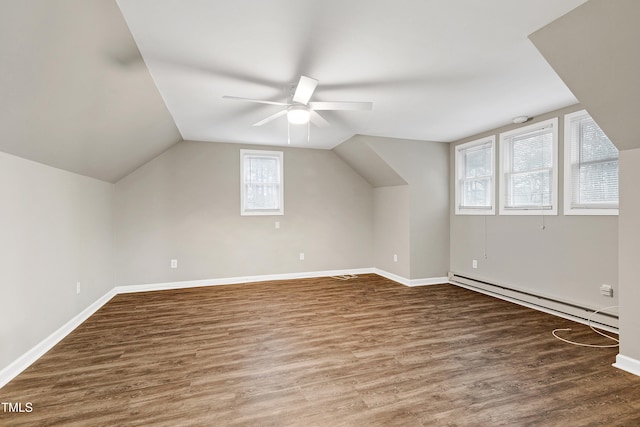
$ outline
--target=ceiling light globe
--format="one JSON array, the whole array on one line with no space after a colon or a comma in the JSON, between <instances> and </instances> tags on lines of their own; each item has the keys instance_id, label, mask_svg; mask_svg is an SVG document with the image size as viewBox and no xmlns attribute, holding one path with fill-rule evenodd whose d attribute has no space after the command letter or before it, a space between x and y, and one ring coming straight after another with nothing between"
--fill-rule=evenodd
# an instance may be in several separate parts
<instances>
[{"instance_id":1,"label":"ceiling light globe","mask_svg":"<svg viewBox=\"0 0 640 427\"><path fill-rule=\"evenodd\" d=\"M287 112L287 118L290 124L305 124L309 122L310 118L310 111L306 106L302 105L294 105L289 108Z\"/></svg>"}]
</instances>

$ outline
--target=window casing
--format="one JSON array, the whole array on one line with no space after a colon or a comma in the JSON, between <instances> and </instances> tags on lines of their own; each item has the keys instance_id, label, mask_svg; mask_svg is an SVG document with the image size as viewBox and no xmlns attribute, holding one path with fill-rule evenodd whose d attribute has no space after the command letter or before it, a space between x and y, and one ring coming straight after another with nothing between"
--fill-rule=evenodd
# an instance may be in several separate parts
<instances>
[{"instance_id":1,"label":"window casing","mask_svg":"<svg viewBox=\"0 0 640 427\"><path fill-rule=\"evenodd\" d=\"M564 160L564 187L565 191L564 210L565 215L617 215L619 190L618 177L618 150L586 111L582 110L577 112L565 115Z\"/></svg>"},{"instance_id":2,"label":"window casing","mask_svg":"<svg viewBox=\"0 0 640 427\"><path fill-rule=\"evenodd\" d=\"M557 117L553 119L523 127L500 134L500 163L501 167L500 182L500 214L507 215L557 215L558 185L558 175L557 171L558 159L558 146Z\"/></svg>"},{"instance_id":3,"label":"window casing","mask_svg":"<svg viewBox=\"0 0 640 427\"><path fill-rule=\"evenodd\" d=\"M470 215L495 215L495 183L494 179L495 171L494 165L495 157L495 136L478 140L455 146L455 174L456 178L455 197L455 213Z\"/></svg>"},{"instance_id":4,"label":"window casing","mask_svg":"<svg viewBox=\"0 0 640 427\"><path fill-rule=\"evenodd\" d=\"M241 149L240 154L241 186L241 215L284 215L283 155L281 151L247 150Z\"/></svg>"}]
</instances>

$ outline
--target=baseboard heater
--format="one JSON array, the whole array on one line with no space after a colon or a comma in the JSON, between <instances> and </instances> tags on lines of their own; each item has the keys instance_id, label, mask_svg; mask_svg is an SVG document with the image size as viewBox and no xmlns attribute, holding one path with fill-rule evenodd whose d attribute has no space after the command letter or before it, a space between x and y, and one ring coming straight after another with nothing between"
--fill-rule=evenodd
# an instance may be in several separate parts
<instances>
[{"instance_id":1,"label":"baseboard heater","mask_svg":"<svg viewBox=\"0 0 640 427\"><path fill-rule=\"evenodd\" d=\"M618 315L609 312L592 314L601 307L592 308L546 296L536 294L531 292L509 287L455 274L456 273L449 273L449 280L451 284L479 292L522 305L582 323L587 325L589 317L594 327L598 327L616 333L618 332Z\"/></svg>"}]
</instances>

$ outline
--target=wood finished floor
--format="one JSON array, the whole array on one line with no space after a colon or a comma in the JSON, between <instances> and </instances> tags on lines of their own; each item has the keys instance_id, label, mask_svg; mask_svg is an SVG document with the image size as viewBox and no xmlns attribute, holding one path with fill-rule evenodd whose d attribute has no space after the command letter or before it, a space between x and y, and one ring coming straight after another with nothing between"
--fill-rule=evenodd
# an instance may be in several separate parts
<instances>
[{"instance_id":1,"label":"wood finished floor","mask_svg":"<svg viewBox=\"0 0 640 427\"><path fill-rule=\"evenodd\" d=\"M326 426L584 426L589 425L640 426L640 378L611 367L618 349L595 349L570 346L551 337L553 327L574 327L572 338L598 343L603 341L581 325L450 285L408 288L372 274L348 281L323 278L118 295L27 370L0 390L0 402L32 402L33 413L0 413L0 425L58 425L81 426L111 425Z\"/></svg>"}]
</instances>

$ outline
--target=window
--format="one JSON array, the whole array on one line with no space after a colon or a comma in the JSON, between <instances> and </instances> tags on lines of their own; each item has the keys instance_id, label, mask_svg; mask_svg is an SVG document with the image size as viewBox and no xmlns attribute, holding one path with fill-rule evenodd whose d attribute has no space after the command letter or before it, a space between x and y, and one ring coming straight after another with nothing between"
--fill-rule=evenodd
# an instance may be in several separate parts
<instances>
[{"instance_id":1,"label":"window","mask_svg":"<svg viewBox=\"0 0 640 427\"><path fill-rule=\"evenodd\" d=\"M568 215L618 215L618 150L599 127L586 111L582 110L565 116L565 136L564 140L565 148L565 196L564 213Z\"/></svg>"},{"instance_id":2,"label":"window","mask_svg":"<svg viewBox=\"0 0 640 427\"><path fill-rule=\"evenodd\" d=\"M246 150L240 150L241 166L241 215L284 215L283 196L283 152L276 151Z\"/></svg>"},{"instance_id":3,"label":"window","mask_svg":"<svg viewBox=\"0 0 640 427\"><path fill-rule=\"evenodd\" d=\"M484 215L495 214L494 179L494 166L495 136L455 146L455 175L457 181L455 191L455 214L477 214Z\"/></svg>"},{"instance_id":4,"label":"window","mask_svg":"<svg viewBox=\"0 0 640 427\"><path fill-rule=\"evenodd\" d=\"M519 215L557 214L557 191L558 187L557 164L558 143L557 139L557 118L538 123L500 134L500 162L502 169L500 177L500 214Z\"/></svg>"}]
</instances>

